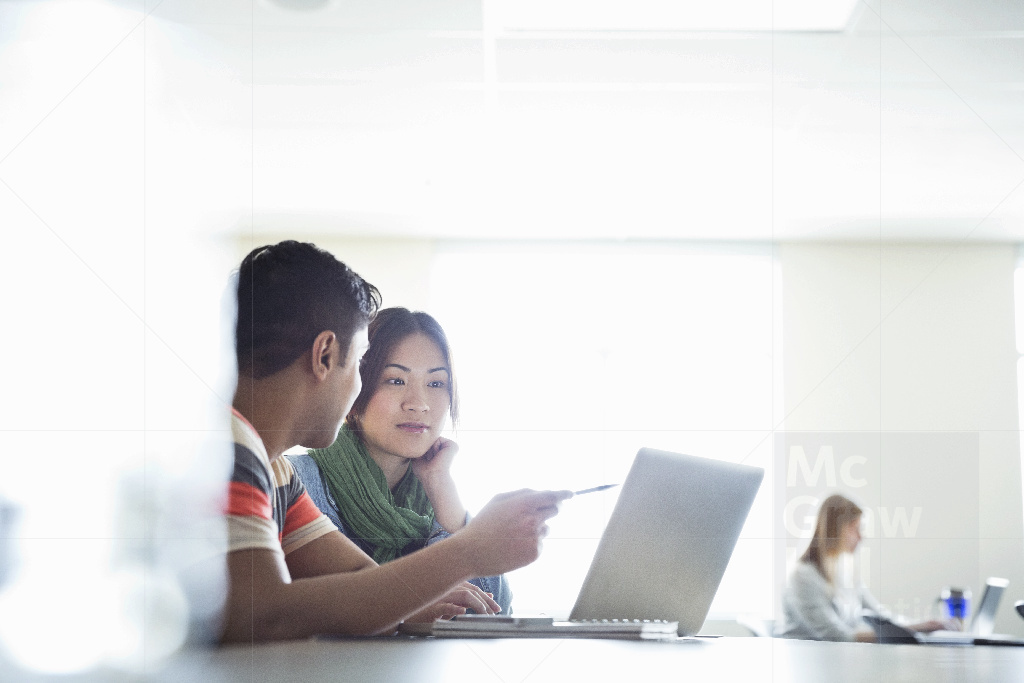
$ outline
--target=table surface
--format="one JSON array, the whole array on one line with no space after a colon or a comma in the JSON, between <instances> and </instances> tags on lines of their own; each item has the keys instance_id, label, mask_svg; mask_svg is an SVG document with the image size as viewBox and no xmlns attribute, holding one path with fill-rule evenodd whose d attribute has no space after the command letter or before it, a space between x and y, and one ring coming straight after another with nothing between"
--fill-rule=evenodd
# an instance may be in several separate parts
<instances>
[{"instance_id":1,"label":"table surface","mask_svg":"<svg viewBox=\"0 0 1024 683\"><path fill-rule=\"evenodd\" d=\"M156 677L163 681L195 680L197 670L205 681L297 680L494 682L498 683L588 680L603 681L634 680L638 674L696 681L957 681L1024 681L1024 647L971 647L831 643L755 638L681 639L669 642L578 639L412 639L404 638L317 640L254 646L237 646L209 651L195 651L179 655Z\"/></svg>"},{"instance_id":2,"label":"table surface","mask_svg":"<svg viewBox=\"0 0 1024 683\"><path fill-rule=\"evenodd\" d=\"M682 639L671 641L639 641L578 639L423 639L397 637L357 639L317 639L258 645L186 650L143 675L108 670L60 679L64 681L126 680L230 682L239 681L361 681L503 683L591 680L600 681L636 680L636 675L657 676L659 680L774 682L866 681L905 682L1024 681L1024 647L889 645L816 642L761 638ZM4 681L32 681L53 679L6 671Z\"/></svg>"}]
</instances>

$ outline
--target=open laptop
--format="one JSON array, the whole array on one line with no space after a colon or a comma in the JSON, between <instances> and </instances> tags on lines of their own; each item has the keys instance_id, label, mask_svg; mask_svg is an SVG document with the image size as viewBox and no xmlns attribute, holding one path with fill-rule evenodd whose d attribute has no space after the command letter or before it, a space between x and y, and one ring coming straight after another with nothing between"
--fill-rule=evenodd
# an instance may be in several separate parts
<instances>
[{"instance_id":1,"label":"open laptop","mask_svg":"<svg viewBox=\"0 0 1024 683\"><path fill-rule=\"evenodd\" d=\"M759 468L642 447L634 459L568 621L496 615L470 615L432 624L431 635L494 637L522 636L539 637L601 637L657 637L695 634L701 629L765 472Z\"/></svg>"},{"instance_id":2,"label":"open laptop","mask_svg":"<svg viewBox=\"0 0 1024 683\"><path fill-rule=\"evenodd\" d=\"M1024 645L1024 640L1003 634L994 634L994 619L1004 591L1009 581L1003 578L991 577L986 580L986 585L969 629L962 631L937 631L929 633L918 633L905 628L885 618L875 617L866 618L876 631L880 642L902 642L928 644L957 645Z\"/></svg>"}]
</instances>

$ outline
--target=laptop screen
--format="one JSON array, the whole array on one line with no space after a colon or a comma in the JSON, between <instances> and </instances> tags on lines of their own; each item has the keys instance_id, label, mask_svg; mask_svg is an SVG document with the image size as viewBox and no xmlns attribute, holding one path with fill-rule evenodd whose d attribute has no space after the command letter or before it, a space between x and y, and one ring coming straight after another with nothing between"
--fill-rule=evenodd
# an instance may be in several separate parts
<instances>
[{"instance_id":1,"label":"laptop screen","mask_svg":"<svg viewBox=\"0 0 1024 683\"><path fill-rule=\"evenodd\" d=\"M678 622L680 635L694 635L701 629L764 475L761 468L642 447L637 454L622 487L570 616L574 620L601 619L646 619Z\"/></svg>"},{"instance_id":2,"label":"laptop screen","mask_svg":"<svg viewBox=\"0 0 1024 683\"><path fill-rule=\"evenodd\" d=\"M975 636L987 636L992 634L994 629L994 618L1004 590L1008 585L1008 580L991 576L986 582L986 586L972 621L971 633Z\"/></svg>"}]
</instances>

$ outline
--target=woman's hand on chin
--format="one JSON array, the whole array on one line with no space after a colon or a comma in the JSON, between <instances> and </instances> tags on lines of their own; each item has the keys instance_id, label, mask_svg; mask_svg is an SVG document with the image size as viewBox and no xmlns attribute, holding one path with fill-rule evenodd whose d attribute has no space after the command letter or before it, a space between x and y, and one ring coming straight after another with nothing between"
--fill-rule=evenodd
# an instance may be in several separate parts
<instances>
[{"instance_id":1,"label":"woman's hand on chin","mask_svg":"<svg viewBox=\"0 0 1024 683\"><path fill-rule=\"evenodd\" d=\"M436 520L448 533L453 533L466 525L466 510L461 501L450 472L451 465L458 450L458 443L440 436L423 456L412 461L413 472L421 482L434 510Z\"/></svg>"},{"instance_id":2,"label":"woman's hand on chin","mask_svg":"<svg viewBox=\"0 0 1024 683\"><path fill-rule=\"evenodd\" d=\"M412 461L412 467L415 474L425 486L429 483L433 483L439 479L446 477L450 478L450 468L459 449L458 443L443 437L438 437L424 455Z\"/></svg>"}]
</instances>

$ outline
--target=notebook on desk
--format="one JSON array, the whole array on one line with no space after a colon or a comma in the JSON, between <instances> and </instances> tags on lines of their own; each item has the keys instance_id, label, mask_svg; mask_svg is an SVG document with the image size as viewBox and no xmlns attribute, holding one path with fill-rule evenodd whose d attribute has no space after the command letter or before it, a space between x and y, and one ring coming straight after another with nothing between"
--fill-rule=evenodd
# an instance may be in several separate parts
<instances>
[{"instance_id":1,"label":"notebook on desk","mask_svg":"<svg viewBox=\"0 0 1024 683\"><path fill-rule=\"evenodd\" d=\"M976 611L969 628L964 631L936 631L929 633L915 632L885 618L870 615L866 619L875 630L880 642L900 642L939 645L1024 645L1024 641L1013 636L993 633L995 616L1004 591L1008 584L1008 580L991 576L987 581Z\"/></svg>"},{"instance_id":2,"label":"notebook on desk","mask_svg":"<svg viewBox=\"0 0 1024 683\"><path fill-rule=\"evenodd\" d=\"M642 447L636 455L574 605L568 621L479 615L434 623L429 634L439 636L535 637L580 634L590 637L620 632L606 637L658 637L696 634L703 624L765 472L759 468ZM411 625L404 632L419 628Z\"/></svg>"}]
</instances>

